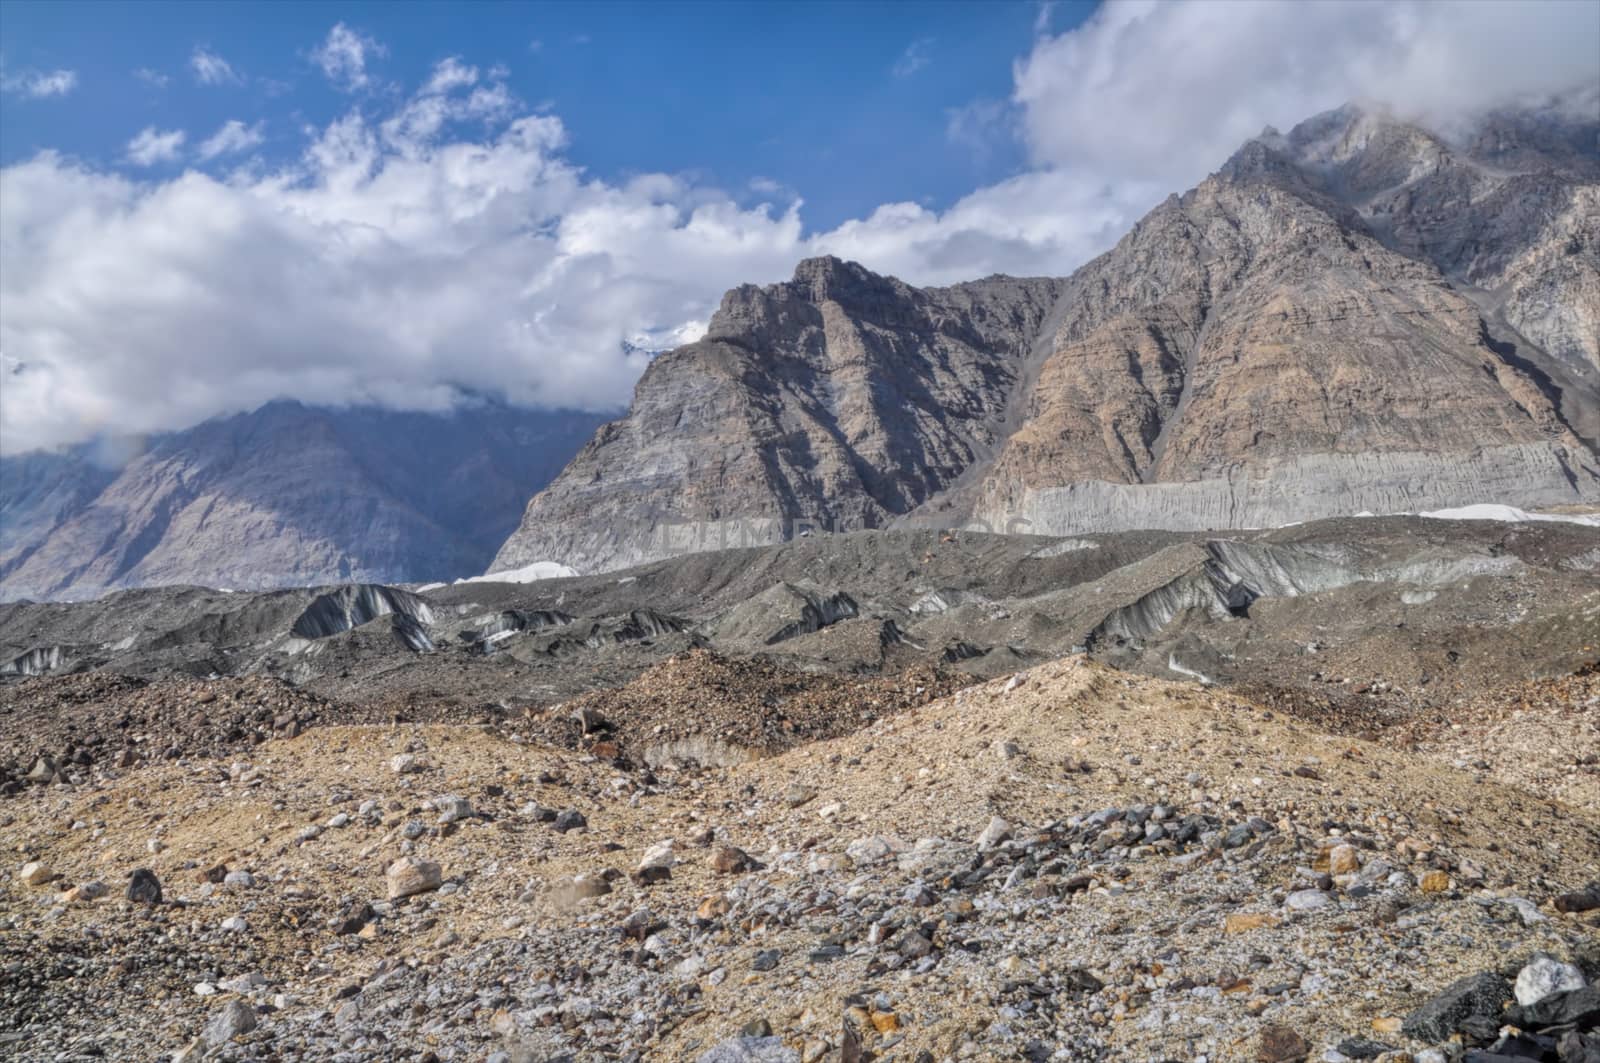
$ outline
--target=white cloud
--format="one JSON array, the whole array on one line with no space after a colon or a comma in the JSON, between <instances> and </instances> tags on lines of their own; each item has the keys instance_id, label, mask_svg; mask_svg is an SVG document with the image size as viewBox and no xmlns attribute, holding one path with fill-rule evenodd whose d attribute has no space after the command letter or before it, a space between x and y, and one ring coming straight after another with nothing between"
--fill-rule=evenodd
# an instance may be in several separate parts
<instances>
[{"instance_id":1,"label":"white cloud","mask_svg":"<svg viewBox=\"0 0 1600 1063\"><path fill-rule=\"evenodd\" d=\"M170 76L152 69L140 67L133 71L134 77L156 88L165 88L170 82Z\"/></svg>"},{"instance_id":2,"label":"white cloud","mask_svg":"<svg viewBox=\"0 0 1600 1063\"><path fill-rule=\"evenodd\" d=\"M147 127L128 142L125 156L129 162L139 166L147 166L176 159L186 138L185 132L181 130L159 131L153 127Z\"/></svg>"},{"instance_id":3,"label":"white cloud","mask_svg":"<svg viewBox=\"0 0 1600 1063\"><path fill-rule=\"evenodd\" d=\"M200 143L196 149L201 160L209 160L221 155L246 151L261 144L264 140L263 123L259 122L252 126L246 126L242 121L235 119L226 122L210 137Z\"/></svg>"},{"instance_id":4,"label":"white cloud","mask_svg":"<svg viewBox=\"0 0 1600 1063\"><path fill-rule=\"evenodd\" d=\"M1149 205L1192 182L1268 121L1284 127L1350 95L1409 92L1434 107L1449 99L1428 86L1455 86L1472 105L1551 86L1580 70L1587 14L1569 15L1560 30L1579 45L1542 48L1563 8L1480 3L1434 16L1432 3L1386 8L1310 5L1304 25L1266 1L1245 5L1113 5L1070 34L1043 37L1017 65L1011 105L969 109L962 134L1003 136L1012 123L1037 161L1036 169L974 192L941 212L913 203L890 204L824 233L805 232L800 202L765 180L748 188L777 204L749 206L715 188L659 172L615 182L588 177L567 155L563 122L518 102L500 72L446 59L413 95L309 129L302 156L277 170L245 170L220 180L200 171L141 181L48 151L0 171L0 344L8 375L0 394L0 451L81 440L103 430L131 433L173 428L284 396L325 403L375 401L402 408L445 408L464 389L494 392L520 403L605 408L626 402L646 356L624 350L697 335L725 288L786 278L804 256L831 252L916 283L947 283L995 272L1062 275L1112 244ZM1486 49L1498 51L1516 71L1480 64ZM1506 10L1527 11L1526 25L1505 23ZM1438 22L1453 12L1473 31Z\"/></svg>"},{"instance_id":5,"label":"white cloud","mask_svg":"<svg viewBox=\"0 0 1600 1063\"><path fill-rule=\"evenodd\" d=\"M892 74L898 78L905 78L914 74L928 65L931 59L931 47L933 42L931 38L920 38L908 45L891 69Z\"/></svg>"},{"instance_id":6,"label":"white cloud","mask_svg":"<svg viewBox=\"0 0 1600 1063\"><path fill-rule=\"evenodd\" d=\"M1406 114L1443 121L1521 95L1554 92L1600 75L1600 5L1562 0L1406 0L1382 5L1351 0L1255 0L1249 3L1163 3L1156 0L1123 0L1105 5L1078 29L1041 39L1016 67L1014 99L1021 109L1025 138L1038 164L1089 170L1112 180L1131 175L1180 189L1203 176L1267 124L1285 129L1312 115L1354 100L1389 102Z\"/></svg>"},{"instance_id":7,"label":"white cloud","mask_svg":"<svg viewBox=\"0 0 1600 1063\"><path fill-rule=\"evenodd\" d=\"M329 81L346 91L356 91L367 87L371 81L366 68L369 58L386 56L387 50L381 43L340 22L333 27L323 44L311 52L311 58L321 69Z\"/></svg>"},{"instance_id":8,"label":"white cloud","mask_svg":"<svg viewBox=\"0 0 1600 1063\"><path fill-rule=\"evenodd\" d=\"M236 84L242 81L241 76L227 60L204 46L197 46L191 55L190 66L197 80L205 85Z\"/></svg>"},{"instance_id":9,"label":"white cloud","mask_svg":"<svg viewBox=\"0 0 1600 1063\"><path fill-rule=\"evenodd\" d=\"M77 86L78 75L74 70L59 69L49 72L27 71L16 75L0 74L0 91L35 99L67 95Z\"/></svg>"}]
</instances>

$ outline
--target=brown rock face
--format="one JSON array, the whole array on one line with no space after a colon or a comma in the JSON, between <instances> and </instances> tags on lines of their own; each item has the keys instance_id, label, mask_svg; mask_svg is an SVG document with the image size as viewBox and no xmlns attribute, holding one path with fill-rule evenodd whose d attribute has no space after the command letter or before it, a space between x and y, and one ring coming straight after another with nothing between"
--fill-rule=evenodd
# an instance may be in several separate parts
<instances>
[{"instance_id":1,"label":"brown rock face","mask_svg":"<svg viewBox=\"0 0 1600 1063\"><path fill-rule=\"evenodd\" d=\"M1140 528L1196 530L1268 526L1357 512L1413 512L1485 501L1532 507L1600 498L1600 168L1594 119L1581 109L1492 115L1455 143L1382 115L1346 108L1247 143L1215 176L1152 210L1117 246L1064 281L995 279L924 292L831 258L805 261L788 283L729 292L705 340L660 357L640 383L628 417L605 427L560 477L534 499L492 568L550 560L593 571L718 546L772 542L816 527L854 530L898 522L1062 534Z\"/></svg>"}]
</instances>

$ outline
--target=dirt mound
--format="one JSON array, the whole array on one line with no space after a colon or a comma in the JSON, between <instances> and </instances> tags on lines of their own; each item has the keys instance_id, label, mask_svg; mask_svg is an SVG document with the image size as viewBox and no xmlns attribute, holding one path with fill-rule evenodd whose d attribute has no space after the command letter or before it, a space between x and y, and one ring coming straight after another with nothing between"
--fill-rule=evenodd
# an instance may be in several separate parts
<instances>
[{"instance_id":1,"label":"dirt mound","mask_svg":"<svg viewBox=\"0 0 1600 1063\"><path fill-rule=\"evenodd\" d=\"M885 717L936 700L974 682L971 676L925 665L890 676L853 677L794 671L768 659L730 659L698 648L660 662L623 687L591 692L535 715L533 732L540 740L571 748L588 747L656 765L674 762L729 764L790 749L803 743L850 734Z\"/></svg>"},{"instance_id":2,"label":"dirt mound","mask_svg":"<svg viewBox=\"0 0 1600 1063\"><path fill-rule=\"evenodd\" d=\"M328 716L329 702L268 676L209 680L155 679L105 673L90 674L31 678L6 689L0 701L0 730L6 737L0 748L0 789L13 794L29 782L64 781L97 765L130 767L139 761L222 755L248 749L274 736L292 736Z\"/></svg>"}]
</instances>

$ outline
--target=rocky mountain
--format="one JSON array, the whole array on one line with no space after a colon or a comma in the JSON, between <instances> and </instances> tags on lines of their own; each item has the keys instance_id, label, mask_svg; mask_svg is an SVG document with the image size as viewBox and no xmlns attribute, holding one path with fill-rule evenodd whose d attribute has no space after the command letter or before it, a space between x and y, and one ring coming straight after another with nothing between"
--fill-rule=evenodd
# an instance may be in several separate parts
<instances>
[{"instance_id":1,"label":"rocky mountain","mask_svg":"<svg viewBox=\"0 0 1600 1063\"><path fill-rule=\"evenodd\" d=\"M1064 280L999 278L923 291L830 257L805 261L787 283L728 292L704 339L658 357L638 386L629 416L604 428L529 508L494 560L494 571L549 559L592 571L723 545L772 542L816 528L983 524L1050 534L1134 528L1194 530L1267 526L1356 512L1412 512L1491 500L1532 507L1600 499L1600 106L1587 94L1546 109L1499 112L1449 136L1355 106L1318 116L1284 135L1268 129L1199 186L1158 206L1110 251Z\"/></svg>"},{"instance_id":2,"label":"rocky mountain","mask_svg":"<svg viewBox=\"0 0 1600 1063\"><path fill-rule=\"evenodd\" d=\"M481 571L516 520L523 503L562 467L603 418L593 414L530 412L484 401L446 414L394 412L375 408L322 409L286 401L149 440L141 452L116 468L92 448L0 458L0 598L82 598L125 587L180 583L239 589L357 580L398 581L453 578Z\"/></svg>"}]
</instances>

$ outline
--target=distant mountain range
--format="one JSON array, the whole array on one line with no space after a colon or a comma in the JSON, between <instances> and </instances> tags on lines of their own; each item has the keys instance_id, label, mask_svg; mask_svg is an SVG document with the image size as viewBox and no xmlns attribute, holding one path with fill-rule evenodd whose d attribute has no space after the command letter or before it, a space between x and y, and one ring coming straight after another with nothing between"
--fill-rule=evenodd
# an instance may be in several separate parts
<instances>
[{"instance_id":1,"label":"distant mountain range","mask_svg":"<svg viewBox=\"0 0 1600 1063\"><path fill-rule=\"evenodd\" d=\"M0 598L84 597L139 584L192 583L239 589L340 581L432 581L553 561L591 572L723 545L774 543L813 530L965 525L1056 534L1138 528L1186 530L1258 527L1357 512L1412 512L1486 501L1534 508L1600 499L1600 88L1553 107L1500 112L1449 135L1350 106L1251 140L1201 185L1154 208L1114 248L1066 278L994 278L923 290L832 257L806 260L787 283L729 291L702 338L652 357L625 417L531 412L483 401L446 415L279 404L150 439L132 459L109 467L92 448L0 458Z\"/></svg>"},{"instance_id":2,"label":"distant mountain range","mask_svg":"<svg viewBox=\"0 0 1600 1063\"><path fill-rule=\"evenodd\" d=\"M657 357L640 381L628 417L603 427L558 478L534 498L493 564L496 570L555 560L589 572L721 545L772 543L805 531L927 524L1060 534L1130 528L1195 529L1259 527L1356 512L1412 512L1486 501L1533 507L1600 500L1600 91L1555 106L1496 113L1451 138L1378 112L1350 106L1247 142L1214 176L1153 209L1116 247L1063 280L998 278L921 290L832 257L802 261L791 282L729 291L703 339Z\"/></svg>"},{"instance_id":3,"label":"distant mountain range","mask_svg":"<svg viewBox=\"0 0 1600 1063\"><path fill-rule=\"evenodd\" d=\"M480 573L512 528L529 495L546 485L605 418L596 414L528 411L481 400L446 414L397 412L367 407L332 409L280 400L256 410L150 439L136 457L108 468L97 446L0 458L0 598L82 598L125 587L181 582L240 590L348 581L389 582L452 578Z\"/></svg>"}]
</instances>

